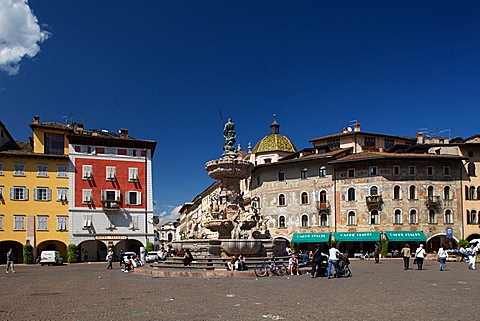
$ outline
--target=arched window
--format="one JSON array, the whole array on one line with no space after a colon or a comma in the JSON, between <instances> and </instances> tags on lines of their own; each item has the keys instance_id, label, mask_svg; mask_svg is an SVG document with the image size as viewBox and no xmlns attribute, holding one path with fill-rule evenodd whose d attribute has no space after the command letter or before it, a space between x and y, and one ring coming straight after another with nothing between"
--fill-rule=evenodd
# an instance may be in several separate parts
<instances>
[{"instance_id":1,"label":"arched window","mask_svg":"<svg viewBox=\"0 0 480 321\"><path fill-rule=\"evenodd\" d=\"M475 198L476 194L475 196L475 190L476 190L474 186L471 186L469 189L469 198L467 199L471 200L475 200L476 196Z\"/></svg>"},{"instance_id":2,"label":"arched window","mask_svg":"<svg viewBox=\"0 0 480 321\"><path fill-rule=\"evenodd\" d=\"M285 173L282 169L282 171L279 171L278 174L278 181L284 181L285 179Z\"/></svg>"},{"instance_id":3,"label":"arched window","mask_svg":"<svg viewBox=\"0 0 480 321\"><path fill-rule=\"evenodd\" d=\"M320 193L320 203L326 203L327 201L327 192L324 190L323 189Z\"/></svg>"},{"instance_id":4,"label":"arched window","mask_svg":"<svg viewBox=\"0 0 480 321\"><path fill-rule=\"evenodd\" d=\"M347 220L347 224L350 225L357 225L356 215L355 212L351 211L348 213Z\"/></svg>"},{"instance_id":5,"label":"arched window","mask_svg":"<svg viewBox=\"0 0 480 321\"><path fill-rule=\"evenodd\" d=\"M371 222L369 223L376 225L380 224L379 223L379 214L377 210L373 210L372 212L371 210Z\"/></svg>"},{"instance_id":6,"label":"arched window","mask_svg":"<svg viewBox=\"0 0 480 321\"><path fill-rule=\"evenodd\" d=\"M322 215L321 213L320 220L320 226L324 227L328 227L328 215L324 213Z\"/></svg>"},{"instance_id":7,"label":"arched window","mask_svg":"<svg viewBox=\"0 0 480 321\"><path fill-rule=\"evenodd\" d=\"M444 198L445 200L449 200L451 199L450 190L450 186L445 186L444 189Z\"/></svg>"},{"instance_id":8,"label":"arched window","mask_svg":"<svg viewBox=\"0 0 480 321\"><path fill-rule=\"evenodd\" d=\"M402 217L401 210L397 209L396 211L395 209L394 220L395 224L402 224Z\"/></svg>"},{"instance_id":9,"label":"arched window","mask_svg":"<svg viewBox=\"0 0 480 321\"><path fill-rule=\"evenodd\" d=\"M434 191L434 190L433 186L428 186L427 191L427 195L428 197L432 197L434 194L433 195Z\"/></svg>"},{"instance_id":10,"label":"arched window","mask_svg":"<svg viewBox=\"0 0 480 321\"><path fill-rule=\"evenodd\" d=\"M409 190L410 192L409 199L416 199L416 188L413 184L412 186L410 186Z\"/></svg>"},{"instance_id":11,"label":"arched window","mask_svg":"<svg viewBox=\"0 0 480 321\"><path fill-rule=\"evenodd\" d=\"M355 189L353 188L349 188L348 191L348 196L347 200L350 201L355 201Z\"/></svg>"},{"instance_id":12,"label":"arched window","mask_svg":"<svg viewBox=\"0 0 480 321\"><path fill-rule=\"evenodd\" d=\"M470 214L471 216L471 224L477 224L478 222L477 211L475 210L471 210Z\"/></svg>"},{"instance_id":13,"label":"arched window","mask_svg":"<svg viewBox=\"0 0 480 321\"><path fill-rule=\"evenodd\" d=\"M397 199L396 200L400 199L400 186L396 185L395 187L394 185L393 198L393 199Z\"/></svg>"},{"instance_id":14,"label":"arched window","mask_svg":"<svg viewBox=\"0 0 480 321\"><path fill-rule=\"evenodd\" d=\"M309 203L308 197L308 193L306 192L302 192L301 197L301 204L304 205Z\"/></svg>"},{"instance_id":15,"label":"arched window","mask_svg":"<svg viewBox=\"0 0 480 321\"><path fill-rule=\"evenodd\" d=\"M376 195L378 195L378 188L376 186L372 186L370 189L370 194L371 196Z\"/></svg>"},{"instance_id":16,"label":"arched window","mask_svg":"<svg viewBox=\"0 0 480 321\"><path fill-rule=\"evenodd\" d=\"M303 214L301 218L301 226L302 228L306 228L310 225L308 224L309 218L307 214Z\"/></svg>"},{"instance_id":17,"label":"arched window","mask_svg":"<svg viewBox=\"0 0 480 321\"><path fill-rule=\"evenodd\" d=\"M280 194L278 198L278 205L280 206L284 206L286 205L286 201L285 196L284 194Z\"/></svg>"},{"instance_id":18,"label":"arched window","mask_svg":"<svg viewBox=\"0 0 480 321\"><path fill-rule=\"evenodd\" d=\"M447 224L451 224L453 223L453 219L452 212L451 210L447 210L445 211L445 215L444 222Z\"/></svg>"},{"instance_id":19,"label":"arched window","mask_svg":"<svg viewBox=\"0 0 480 321\"><path fill-rule=\"evenodd\" d=\"M417 211L414 209L413 208L410 212L409 217L409 223L412 224L417 224Z\"/></svg>"},{"instance_id":20,"label":"arched window","mask_svg":"<svg viewBox=\"0 0 480 321\"><path fill-rule=\"evenodd\" d=\"M278 220L278 228L286 228L286 223L285 216L280 216Z\"/></svg>"},{"instance_id":21,"label":"arched window","mask_svg":"<svg viewBox=\"0 0 480 321\"><path fill-rule=\"evenodd\" d=\"M469 190L468 186L465 186L465 198L466 200L470 200L469 195Z\"/></svg>"},{"instance_id":22,"label":"arched window","mask_svg":"<svg viewBox=\"0 0 480 321\"><path fill-rule=\"evenodd\" d=\"M480 200L480 186L478 187L477 188L477 200Z\"/></svg>"},{"instance_id":23,"label":"arched window","mask_svg":"<svg viewBox=\"0 0 480 321\"><path fill-rule=\"evenodd\" d=\"M472 224L471 215L470 210L467 210L466 213L467 220L467 224Z\"/></svg>"},{"instance_id":24,"label":"arched window","mask_svg":"<svg viewBox=\"0 0 480 321\"><path fill-rule=\"evenodd\" d=\"M429 222L427 223L432 224L436 224L437 222L437 216L434 210L430 209L432 210L429 210Z\"/></svg>"},{"instance_id":25,"label":"arched window","mask_svg":"<svg viewBox=\"0 0 480 321\"><path fill-rule=\"evenodd\" d=\"M306 168L303 168L301 171L301 179L307 179L308 177L308 172Z\"/></svg>"},{"instance_id":26,"label":"arched window","mask_svg":"<svg viewBox=\"0 0 480 321\"><path fill-rule=\"evenodd\" d=\"M168 242L172 242L173 238L173 234L172 233L168 233L168 237L167 238Z\"/></svg>"},{"instance_id":27,"label":"arched window","mask_svg":"<svg viewBox=\"0 0 480 321\"><path fill-rule=\"evenodd\" d=\"M476 176L476 166L474 162L469 162L468 165L467 169L469 177L470 176Z\"/></svg>"},{"instance_id":28,"label":"arched window","mask_svg":"<svg viewBox=\"0 0 480 321\"><path fill-rule=\"evenodd\" d=\"M327 167L323 166L319 168L319 177L326 177L327 175L326 168Z\"/></svg>"}]
</instances>

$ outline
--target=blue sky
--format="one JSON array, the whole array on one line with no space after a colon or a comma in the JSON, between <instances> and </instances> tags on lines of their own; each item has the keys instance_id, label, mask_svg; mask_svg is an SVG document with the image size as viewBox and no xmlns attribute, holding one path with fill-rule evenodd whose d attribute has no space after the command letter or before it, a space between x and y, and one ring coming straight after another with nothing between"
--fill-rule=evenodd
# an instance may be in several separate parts
<instances>
[{"instance_id":1,"label":"blue sky","mask_svg":"<svg viewBox=\"0 0 480 321\"><path fill-rule=\"evenodd\" d=\"M268 133L274 111L283 133L299 148L309 147L308 139L339 132L354 119L361 123L363 131L414 137L415 133L426 128L430 134L467 137L479 133L480 69L480 1L207 1L118 1L11 0L0 2L0 118L16 140L26 141L33 115L41 115L41 121L63 122L66 115L73 114L73 121L85 123L86 127L116 131L120 128L128 128L132 137L155 140L158 144L154 159L154 196L157 213L169 220L172 210L195 197L212 182L204 169L205 162L222 156L222 124L218 111L236 123L237 140L245 150L249 141L254 145Z\"/></svg>"}]
</instances>

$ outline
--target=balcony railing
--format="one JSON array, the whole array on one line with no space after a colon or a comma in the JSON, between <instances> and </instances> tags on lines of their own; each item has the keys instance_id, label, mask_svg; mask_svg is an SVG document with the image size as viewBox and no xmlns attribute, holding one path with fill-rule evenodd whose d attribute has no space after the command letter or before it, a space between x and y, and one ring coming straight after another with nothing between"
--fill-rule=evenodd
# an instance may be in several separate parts
<instances>
[{"instance_id":1,"label":"balcony railing","mask_svg":"<svg viewBox=\"0 0 480 321\"><path fill-rule=\"evenodd\" d=\"M325 202L320 201L316 201L316 206L317 210L322 211L330 211L331 206L329 201L323 201Z\"/></svg>"},{"instance_id":2,"label":"balcony railing","mask_svg":"<svg viewBox=\"0 0 480 321\"><path fill-rule=\"evenodd\" d=\"M430 208L436 207L441 205L441 200L440 196L427 196L426 200L425 202L427 207Z\"/></svg>"},{"instance_id":3,"label":"balcony railing","mask_svg":"<svg viewBox=\"0 0 480 321\"><path fill-rule=\"evenodd\" d=\"M366 203L369 208L371 208L380 207L382 203L382 196L380 195L368 195L370 196L366 196Z\"/></svg>"},{"instance_id":4,"label":"balcony railing","mask_svg":"<svg viewBox=\"0 0 480 321\"><path fill-rule=\"evenodd\" d=\"M120 201L108 200L102 200L101 202L104 210L119 210L121 207L121 203Z\"/></svg>"}]
</instances>

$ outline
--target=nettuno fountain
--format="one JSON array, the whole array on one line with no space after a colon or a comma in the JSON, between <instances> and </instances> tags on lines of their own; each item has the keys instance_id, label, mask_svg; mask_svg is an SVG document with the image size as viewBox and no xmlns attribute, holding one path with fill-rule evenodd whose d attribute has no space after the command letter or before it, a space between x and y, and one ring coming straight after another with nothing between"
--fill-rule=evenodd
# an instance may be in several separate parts
<instances>
[{"instance_id":1,"label":"nettuno fountain","mask_svg":"<svg viewBox=\"0 0 480 321\"><path fill-rule=\"evenodd\" d=\"M251 162L241 159L235 147L236 137L233 120L229 118L224 127L223 135L225 139L222 158L206 162L205 167L210 177L218 181L219 188L210 195L210 203L208 208L199 213L188 222L188 232L182 236L182 240L173 242L174 248L181 253L187 248L197 256L208 257L217 256L224 257L241 253L248 256L278 255L284 251L285 242L274 243L267 229L267 221L259 214L258 199L249 197L245 199L241 192L240 181L249 178L254 167Z\"/></svg>"}]
</instances>

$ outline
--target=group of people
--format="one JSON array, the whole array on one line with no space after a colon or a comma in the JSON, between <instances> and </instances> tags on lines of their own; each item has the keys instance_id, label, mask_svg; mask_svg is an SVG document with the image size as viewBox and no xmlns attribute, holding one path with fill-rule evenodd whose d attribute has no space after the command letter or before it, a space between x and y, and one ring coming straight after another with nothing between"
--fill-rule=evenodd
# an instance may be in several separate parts
<instances>
[{"instance_id":1,"label":"group of people","mask_svg":"<svg viewBox=\"0 0 480 321\"><path fill-rule=\"evenodd\" d=\"M244 255L242 254L237 255L239 256L234 255L227 263L227 269L230 271L244 271L247 269L246 265L246 261Z\"/></svg>"}]
</instances>

